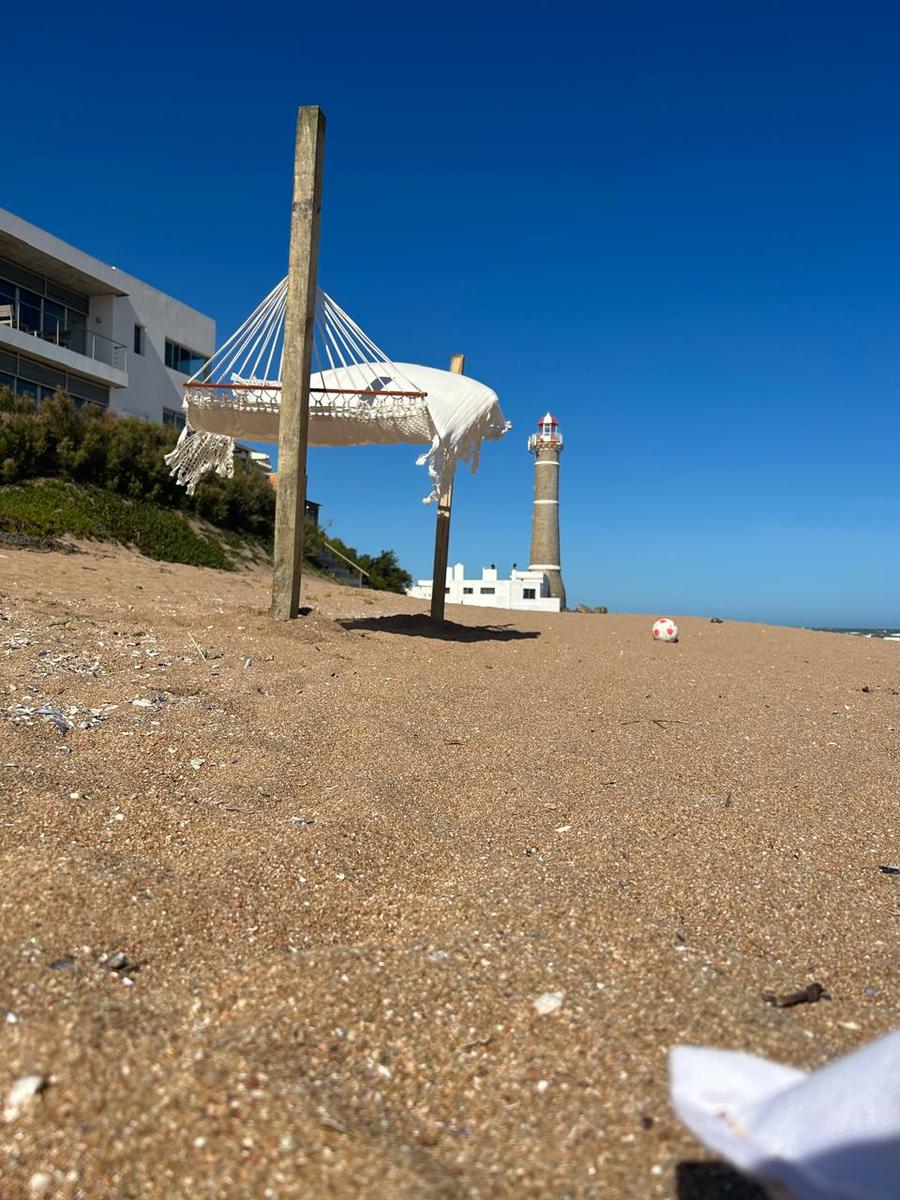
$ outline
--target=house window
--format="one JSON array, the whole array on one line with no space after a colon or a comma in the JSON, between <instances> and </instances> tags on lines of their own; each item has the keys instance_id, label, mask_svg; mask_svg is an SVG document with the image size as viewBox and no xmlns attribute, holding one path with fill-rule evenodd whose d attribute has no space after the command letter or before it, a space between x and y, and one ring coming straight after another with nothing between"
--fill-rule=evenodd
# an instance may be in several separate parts
<instances>
[{"instance_id":1,"label":"house window","mask_svg":"<svg viewBox=\"0 0 900 1200\"><path fill-rule=\"evenodd\" d=\"M46 339L57 344L62 344L61 337L66 329L65 309L63 305L49 299L45 298L43 302L42 334Z\"/></svg>"},{"instance_id":2,"label":"house window","mask_svg":"<svg viewBox=\"0 0 900 1200\"><path fill-rule=\"evenodd\" d=\"M135 323L134 328L133 350L137 355L143 355L144 351L144 328Z\"/></svg>"},{"instance_id":3,"label":"house window","mask_svg":"<svg viewBox=\"0 0 900 1200\"><path fill-rule=\"evenodd\" d=\"M32 361L19 357L19 374L26 379L46 386L49 390L48 394L52 394L55 389L66 391L66 372L48 366L42 363Z\"/></svg>"},{"instance_id":4,"label":"house window","mask_svg":"<svg viewBox=\"0 0 900 1200\"><path fill-rule=\"evenodd\" d=\"M534 600L536 597L536 588L523 588L523 600Z\"/></svg>"},{"instance_id":5,"label":"house window","mask_svg":"<svg viewBox=\"0 0 900 1200\"><path fill-rule=\"evenodd\" d=\"M179 429L184 429L186 420L184 411L163 407L163 424L173 426Z\"/></svg>"},{"instance_id":6,"label":"house window","mask_svg":"<svg viewBox=\"0 0 900 1200\"><path fill-rule=\"evenodd\" d=\"M471 587L464 587L463 590L463 594L469 595L473 594L473 588Z\"/></svg>"},{"instance_id":7,"label":"house window","mask_svg":"<svg viewBox=\"0 0 900 1200\"><path fill-rule=\"evenodd\" d=\"M86 402L108 408L109 402L109 389L71 375L68 375L67 390L72 397L77 407Z\"/></svg>"},{"instance_id":8,"label":"house window","mask_svg":"<svg viewBox=\"0 0 900 1200\"><path fill-rule=\"evenodd\" d=\"M86 319L85 315L70 308L67 313L68 348L80 354L86 354L87 350L86 325Z\"/></svg>"},{"instance_id":9,"label":"house window","mask_svg":"<svg viewBox=\"0 0 900 1200\"><path fill-rule=\"evenodd\" d=\"M165 365L171 369L187 375L193 375L201 369L206 361L205 356L167 339L165 343Z\"/></svg>"},{"instance_id":10,"label":"house window","mask_svg":"<svg viewBox=\"0 0 900 1200\"><path fill-rule=\"evenodd\" d=\"M31 397L38 402L47 399L57 390L68 394L79 409L85 402L107 407L109 403L109 389L67 374L13 355L3 354L0 366L11 368L0 372L0 387L7 387L20 398Z\"/></svg>"},{"instance_id":11,"label":"house window","mask_svg":"<svg viewBox=\"0 0 900 1200\"><path fill-rule=\"evenodd\" d=\"M84 323L88 307L87 298L68 291L47 280L0 258L0 324L15 328L79 353L85 353Z\"/></svg>"},{"instance_id":12,"label":"house window","mask_svg":"<svg viewBox=\"0 0 900 1200\"><path fill-rule=\"evenodd\" d=\"M31 333L39 333L42 329L41 304L43 300L39 295L21 287L19 293L18 320L18 327L21 331Z\"/></svg>"},{"instance_id":13,"label":"house window","mask_svg":"<svg viewBox=\"0 0 900 1200\"><path fill-rule=\"evenodd\" d=\"M495 595L495 587L481 587L479 592L483 595Z\"/></svg>"}]
</instances>

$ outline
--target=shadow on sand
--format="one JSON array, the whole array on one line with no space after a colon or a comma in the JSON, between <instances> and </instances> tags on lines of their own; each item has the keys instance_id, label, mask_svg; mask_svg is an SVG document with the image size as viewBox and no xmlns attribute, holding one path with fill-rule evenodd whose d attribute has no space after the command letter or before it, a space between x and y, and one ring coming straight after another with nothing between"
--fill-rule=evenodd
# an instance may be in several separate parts
<instances>
[{"instance_id":1,"label":"shadow on sand","mask_svg":"<svg viewBox=\"0 0 900 1200\"><path fill-rule=\"evenodd\" d=\"M459 642L508 641L534 639L540 636L538 632L518 630L509 626L470 626L458 624L451 621L435 622L427 614L398 614L378 617L345 619L338 622L344 629L356 631L382 632Z\"/></svg>"},{"instance_id":2,"label":"shadow on sand","mask_svg":"<svg viewBox=\"0 0 900 1200\"><path fill-rule=\"evenodd\" d=\"M897 1196L896 1185L900 1152L897 1137L893 1135L879 1138L861 1136L856 1140L843 1141L817 1154L799 1155L792 1160L784 1156L774 1159L761 1159L753 1169L763 1179L779 1180L785 1194L810 1194L810 1180L821 1181L821 1192L816 1188L815 1195ZM676 1169L676 1193L679 1200L767 1200L768 1194L722 1163L680 1162ZM835 1126L834 1138L843 1135L843 1127ZM894 1086L892 1078L886 1078L883 1090Z\"/></svg>"},{"instance_id":3,"label":"shadow on sand","mask_svg":"<svg viewBox=\"0 0 900 1200\"><path fill-rule=\"evenodd\" d=\"M768 1194L741 1174L724 1164L716 1163L682 1161L676 1167L676 1195L679 1200L768 1200Z\"/></svg>"}]
</instances>

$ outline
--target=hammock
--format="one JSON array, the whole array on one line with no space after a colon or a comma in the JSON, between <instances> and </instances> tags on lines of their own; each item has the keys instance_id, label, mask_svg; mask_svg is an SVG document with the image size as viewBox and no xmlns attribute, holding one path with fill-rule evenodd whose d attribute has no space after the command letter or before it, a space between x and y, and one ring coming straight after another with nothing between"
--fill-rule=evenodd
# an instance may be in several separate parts
<instances>
[{"instance_id":1,"label":"hammock","mask_svg":"<svg viewBox=\"0 0 900 1200\"><path fill-rule=\"evenodd\" d=\"M430 443L430 449L417 459L417 465L426 465L433 485L426 504L448 489L458 461L469 462L476 471L482 440L497 440L511 427L503 416L496 393L469 377L420 365L392 362L330 297L319 289L317 294L310 393L309 444L334 446L371 444ZM228 477L233 474L234 439L277 442L284 343L284 318L287 290L286 278L267 296L247 320L184 387L185 426L175 450L165 457L173 475L190 493L209 470Z\"/></svg>"}]
</instances>

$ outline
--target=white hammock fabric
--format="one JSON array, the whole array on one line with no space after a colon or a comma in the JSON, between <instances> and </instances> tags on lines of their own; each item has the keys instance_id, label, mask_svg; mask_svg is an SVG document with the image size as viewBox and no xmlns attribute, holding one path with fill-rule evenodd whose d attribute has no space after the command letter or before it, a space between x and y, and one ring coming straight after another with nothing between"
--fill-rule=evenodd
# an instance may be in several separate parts
<instances>
[{"instance_id":1,"label":"white hammock fabric","mask_svg":"<svg viewBox=\"0 0 900 1200\"><path fill-rule=\"evenodd\" d=\"M763 1184L778 1200L895 1200L900 1194L900 1031L895 1031L809 1074L748 1054L703 1047L677 1046L670 1054L671 1099L677 1115L705 1145Z\"/></svg>"},{"instance_id":2,"label":"white hammock fabric","mask_svg":"<svg viewBox=\"0 0 900 1200\"><path fill-rule=\"evenodd\" d=\"M482 441L499 439L510 427L503 417L497 396L490 388L468 377L420 365L392 363L335 302L319 290L313 344L313 371L310 377L309 444L331 446L410 443L431 445L416 463L428 467L433 487L425 502L435 500L451 481L458 461L468 462L476 470ZM229 477L233 472L234 439L277 442L287 281L282 281L237 332L185 386L186 426L174 451L165 458L177 480L190 492L210 469Z\"/></svg>"}]
</instances>

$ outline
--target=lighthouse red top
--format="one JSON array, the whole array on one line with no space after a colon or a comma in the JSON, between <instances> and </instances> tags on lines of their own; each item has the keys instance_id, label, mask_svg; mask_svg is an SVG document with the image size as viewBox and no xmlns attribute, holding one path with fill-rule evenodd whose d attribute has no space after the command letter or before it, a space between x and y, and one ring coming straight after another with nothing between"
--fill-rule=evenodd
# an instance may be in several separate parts
<instances>
[{"instance_id":1,"label":"lighthouse red top","mask_svg":"<svg viewBox=\"0 0 900 1200\"><path fill-rule=\"evenodd\" d=\"M558 423L549 410L545 415L538 423L538 438L545 442L562 444L562 438L559 430Z\"/></svg>"},{"instance_id":2,"label":"lighthouse red top","mask_svg":"<svg viewBox=\"0 0 900 1200\"><path fill-rule=\"evenodd\" d=\"M563 444L563 439L556 419L549 410L537 423L537 433L532 435L529 439L528 446L529 450L534 452L541 447L551 447L561 451Z\"/></svg>"}]
</instances>

